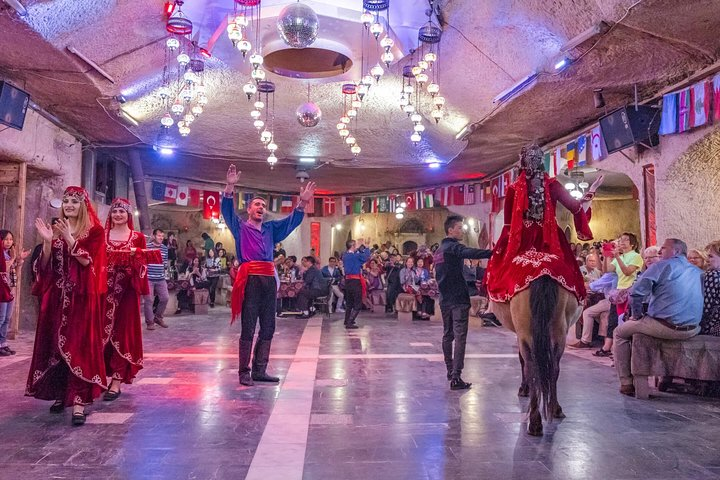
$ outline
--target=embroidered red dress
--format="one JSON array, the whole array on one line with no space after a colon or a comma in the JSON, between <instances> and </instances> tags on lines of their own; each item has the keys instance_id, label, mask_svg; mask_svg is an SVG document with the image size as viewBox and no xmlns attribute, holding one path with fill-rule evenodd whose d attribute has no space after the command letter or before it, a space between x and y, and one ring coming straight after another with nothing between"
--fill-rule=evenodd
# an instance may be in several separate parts
<instances>
[{"instance_id":1,"label":"embroidered red dress","mask_svg":"<svg viewBox=\"0 0 720 480\"><path fill-rule=\"evenodd\" d=\"M38 280L33 287L33 294L39 297L40 305L33 354L25 394L39 399L64 401L65 406L76 404L88 405L107 388L103 355L104 331L102 297L106 289L105 232L92 212L93 226L85 233L78 237L71 251L63 238L53 238L51 248L51 257L45 266L39 258L34 265ZM90 261L88 266L81 265L77 258L83 258Z\"/></svg>"},{"instance_id":2,"label":"embroidered red dress","mask_svg":"<svg viewBox=\"0 0 720 480\"><path fill-rule=\"evenodd\" d=\"M132 229L129 238L124 241L113 241L107 235L108 261L108 291L105 297L105 320L109 338L105 348L105 360L107 375L129 384L143 367L143 353L140 308L141 296L149 293L145 255L146 244L145 235ZM134 248L139 251L130 251Z\"/></svg>"},{"instance_id":3,"label":"embroidered red dress","mask_svg":"<svg viewBox=\"0 0 720 480\"><path fill-rule=\"evenodd\" d=\"M592 240L592 233L589 228L590 210L584 211L581 202L573 198L565 188L555 179L544 174L544 200L545 208L542 222L526 219L524 214L528 207L527 181L524 170L507 191L504 211L505 225L488 264L486 282L490 299L496 302L507 302L517 293L529 287L530 282L544 275L550 276L560 285L575 295L580 303L586 296L583 278L576 259L564 234L556 222L555 207L558 201L572 213L578 238L583 241Z\"/></svg>"}]
</instances>

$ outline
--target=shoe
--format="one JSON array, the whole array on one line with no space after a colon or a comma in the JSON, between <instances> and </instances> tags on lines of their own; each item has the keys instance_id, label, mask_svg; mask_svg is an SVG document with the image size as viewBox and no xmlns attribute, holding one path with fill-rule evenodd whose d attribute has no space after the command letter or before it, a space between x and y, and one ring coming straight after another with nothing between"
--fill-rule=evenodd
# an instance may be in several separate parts
<instances>
[{"instance_id":1,"label":"shoe","mask_svg":"<svg viewBox=\"0 0 720 480\"><path fill-rule=\"evenodd\" d=\"M268 365L272 340L257 340L255 345L252 366L251 380L259 382L278 383L280 379L274 376L268 375L266 371Z\"/></svg>"},{"instance_id":2,"label":"shoe","mask_svg":"<svg viewBox=\"0 0 720 480\"><path fill-rule=\"evenodd\" d=\"M612 357L612 351L607 351L602 348L593 353L593 356L600 357Z\"/></svg>"},{"instance_id":3,"label":"shoe","mask_svg":"<svg viewBox=\"0 0 720 480\"><path fill-rule=\"evenodd\" d=\"M163 328L168 328L168 326L164 321L163 319L155 319L154 322L156 324Z\"/></svg>"},{"instance_id":4,"label":"shoe","mask_svg":"<svg viewBox=\"0 0 720 480\"><path fill-rule=\"evenodd\" d=\"M154 324L147 324L147 330L155 330L156 328Z\"/></svg>"},{"instance_id":5,"label":"shoe","mask_svg":"<svg viewBox=\"0 0 720 480\"><path fill-rule=\"evenodd\" d=\"M592 345L583 341L578 341L578 342L571 344L568 345L569 348L578 349L588 349L592 348Z\"/></svg>"},{"instance_id":6,"label":"shoe","mask_svg":"<svg viewBox=\"0 0 720 480\"><path fill-rule=\"evenodd\" d=\"M345 325L345 328L348 330L355 329L359 329L359 327L356 323L353 323Z\"/></svg>"},{"instance_id":7,"label":"shoe","mask_svg":"<svg viewBox=\"0 0 720 480\"><path fill-rule=\"evenodd\" d=\"M460 377L456 377L451 380L450 387L451 390L461 390L468 389L470 388L472 384L470 383L464 382Z\"/></svg>"},{"instance_id":8,"label":"shoe","mask_svg":"<svg viewBox=\"0 0 720 480\"><path fill-rule=\"evenodd\" d=\"M216 307L215 306L215 304L213 303L209 303L209 307L212 308Z\"/></svg>"},{"instance_id":9,"label":"shoe","mask_svg":"<svg viewBox=\"0 0 720 480\"><path fill-rule=\"evenodd\" d=\"M448 371L446 376L448 381L451 381L452 379L452 372Z\"/></svg>"},{"instance_id":10,"label":"shoe","mask_svg":"<svg viewBox=\"0 0 720 480\"><path fill-rule=\"evenodd\" d=\"M178 315L182 313L182 310L181 309L177 309L175 312L175 315Z\"/></svg>"},{"instance_id":11,"label":"shoe","mask_svg":"<svg viewBox=\"0 0 720 480\"><path fill-rule=\"evenodd\" d=\"M300 315L296 317L299 319L306 319L310 318L310 315L308 314L303 313Z\"/></svg>"},{"instance_id":12,"label":"shoe","mask_svg":"<svg viewBox=\"0 0 720 480\"><path fill-rule=\"evenodd\" d=\"M280 379L281 378L269 375L265 372L252 372L251 379L256 382L279 383Z\"/></svg>"},{"instance_id":13,"label":"shoe","mask_svg":"<svg viewBox=\"0 0 720 480\"><path fill-rule=\"evenodd\" d=\"M72 425L75 426L80 426L85 424L86 420L86 414L83 412L73 412L72 417Z\"/></svg>"},{"instance_id":14,"label":"shoe","mask_svg":"<svg viewBox=\"0 0 720 480\"><path fill-rule=\"evenodd\" d=\"M619 391L621 394L634 397L635 395L635 389L634 385L621 385Z\"/></svg>"},{"instance_id":15,"label":"shoe","mask_svg":"<svg viewBox=\"0 0 720 480\"><path fill-rule=\"evenodd\" d=\"M49 409L51 413L58 414L63 412L65 407L63 401L57 399Z\"/></svg>"},{"instance_id":16,"label":"shoe","mask_svg":"<svg viewBox=\"0 0 720 480\"><path fill-rule=\"evenodd\" d=\"M10 355L15 355L16 353L17 352L13 350L8 346L7 345L2 349L10 353Z\"/></svg>"},{"instance_id":17,"label":"shoe","mask_svg":"<svg viewBox=\"0 0 720 480\"><path fill-rule=\"evenodd\" d=\"M121 394L121 390L115 391L113 391L109 390L104 393L103 398L104 401L113 401L117 399Z\"/></svg>"},{"instance_id":18,"label":"shoe","mask_svg":"<svg viewBox=\"0 0 720 480\"><path fill-rule=\"evenodd\" d=\"M345 313L345 309L341 307L339 308L337 308L337 312L340 313Z\"/></svg>"},{"instance_id":19,"label":"shoe","mask_svg":"<svg viewBox=\"0 0 720 480\"><path fill-rule=\"evenodd\" d=\"M498 326L495 323L488 319L483 319L483 327L492 327L494 328Z\"/></svg>"},{"instance_id":20,"label":"shoe","mask_svg":"<svg viewBox=\"0 0 720 480\"><path fill-rule=\"evenodd\" d=\"M0 356L10 356L12 355L9 351L4 348L0 348Z\"/></svg>"},{"instance_id":21,"label":"shoe","mask_svg":"<svg viewBox=\"0 0 720 480\"><path fill-rule=\"evenodd\" d=\"M254 386L254 382L249 371L247 372L243 372L243 373L239 375L239 382L241 385L250 386Z\"/></svg>"}]
</instances>

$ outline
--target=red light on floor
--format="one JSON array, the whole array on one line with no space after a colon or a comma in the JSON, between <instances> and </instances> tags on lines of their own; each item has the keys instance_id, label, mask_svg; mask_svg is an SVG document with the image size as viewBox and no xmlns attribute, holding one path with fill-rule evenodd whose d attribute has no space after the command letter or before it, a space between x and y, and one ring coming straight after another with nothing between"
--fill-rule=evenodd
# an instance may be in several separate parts
<instances>
[{"instance_id":1,"label":"red light on floor","mask_svg":"<svg viewBox=\"0 0 720 480\"><path fill-rule=\"evenodd\" d=\"M212 56L212 54L205 48L200 47L199 50L200 54L205 58L211 58Z\"/></svg>"},{"instance_id":2,"label":"red light on floor","mask_svg":"<svg viewBox=\"0 0 720 480\"><path fill-rule=\"evenodd\" d=\"M167 17L171 16L175 8L175 4L174 2L166 1L164 5L164 12Z\"/></svg>"}]
</instances>

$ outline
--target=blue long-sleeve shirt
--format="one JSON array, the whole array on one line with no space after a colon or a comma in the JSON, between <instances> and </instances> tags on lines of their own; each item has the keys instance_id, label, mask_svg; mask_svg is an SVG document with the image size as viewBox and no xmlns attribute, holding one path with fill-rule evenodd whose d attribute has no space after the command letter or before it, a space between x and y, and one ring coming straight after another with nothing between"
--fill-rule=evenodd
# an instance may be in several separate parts
<instances>
[{"instance_id":1,"label":"blue long-sleeve shirt","mask_svg":"<svg viewBox=\"0 0 720 480\"><path fill-rule=\"evenodd\" d=\"M273 261L273 255L274 245L288 237L292 231L300 225L304 216L304 212L296 208L291 214L282 219L263 222L260 231L248 222L241 220L235 212L234 203L231 197L223 196L221 203L221 211L227 225L235 240L237 257L241 262L254 261Z\"/></svg>"},{"instance_id":2,"label":"blue long-sleeve shirt","mask_svg":"<svg viewBox=\"0 0 720 480\"><path fill-rule=\"evenodd\" d=\"M370 250L364 247L362 247L354 252L346 251L342 257L345 275L357 275L361 274L363 265L367 262L371 255Z\"/></svg>"},{"instance_id":3,"label":"blue long-sleeve shirt","mask_svg":"<svg viewBox=\"0 0 720 480\"><path fill-rule=\"evenodd\" d=\"M642 312L642 302L649 297L648 314L651 317L664 320L678 326L698 325L701 321L704 300L700 269L690 264L685 256L679 255L652 265L644 272L631 289L630 297L632 312Z\"/></svg>"}]
</instances>

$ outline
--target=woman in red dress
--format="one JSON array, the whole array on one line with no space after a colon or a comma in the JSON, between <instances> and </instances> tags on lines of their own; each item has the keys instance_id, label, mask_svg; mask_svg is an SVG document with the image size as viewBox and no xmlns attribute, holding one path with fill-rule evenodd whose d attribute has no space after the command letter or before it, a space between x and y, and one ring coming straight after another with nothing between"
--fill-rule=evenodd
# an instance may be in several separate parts
<instances>
[{"instance_id":1,"label":"woman in red dress","mask_svg":"<svg viewBox=\"0 0 720 480\"><path fill-rule=\"evenodd\" d=\"M486 282L490 299L495 302L507 302L517 293L529 287L530 282L544 275L550 276L561 286L575 295L581 304L586 294L583 278L574 254L556 220L555 208L558 201L573 214L577 237L584 242L592 239L589 223L591 214L590 203L603 178L599 177L580 200L575 200L555 178L550 178L544 171L542 150L534 144L521 153L521 171L517 179L508 189L505 200L503 229L487 267Z\"/></svg>"},{"instance_id":2,"label":"woman in red dress","mask_svg":"<svg viewBox=\"0 0 720 480\"><path fill-rule=\"evenodd\" d=\"M79 426L85 423L85 406L92 403L106 388L105 365L103 357L104 331L102 296L106 290L105 236L103 228L91 204L86 191L80 187L68 187L63 194L61 217L53 228L40 219L35 220L36 228L43 241L42 254L34 265L38 280L33 286L33 294L39 297L40 304L33 355L26 388L26 395L45 400L55 400L50 412L61 413L65 407L73 406L72 423Z\"/></svg>"},{"instance_id":3,"label":"woman in red dress","mask_svg":"<svg viewBox=\"0 0 720 480\"><path fill-rule=\"evenodd\" d=\"M149 294L146 263L144 256L146 247L145 236L140 232L134 231L132 208L128 200L123 198L116 198L112 203L105 227L108 258L108 289L105 306L106 310L105 318L110 332L109 342L105 345L105 360L107 375L112 378L108 390L104 395L104 401L113 401L119 397L121 383L131 384L138 371L143 368L143 354L140 309L141 296Z\"/></svg>"}]
</instances>

